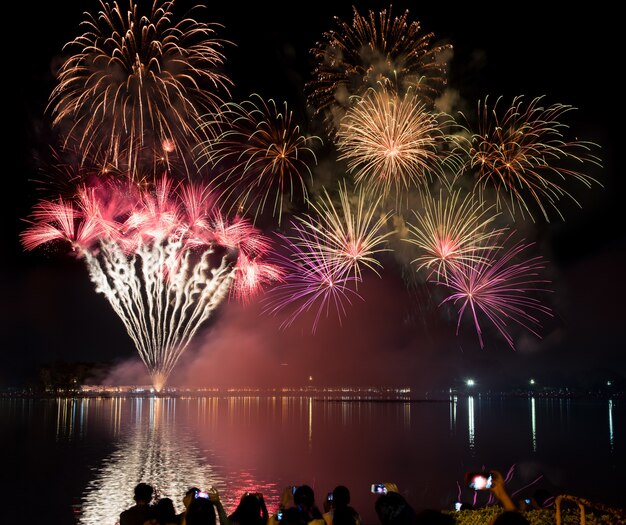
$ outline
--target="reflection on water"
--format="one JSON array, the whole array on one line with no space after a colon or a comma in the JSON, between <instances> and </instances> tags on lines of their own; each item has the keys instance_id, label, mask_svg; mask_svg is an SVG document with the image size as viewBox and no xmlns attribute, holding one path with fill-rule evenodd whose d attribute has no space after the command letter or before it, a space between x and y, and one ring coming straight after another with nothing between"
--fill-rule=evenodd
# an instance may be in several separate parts
<instances>
[{"instance_id":1,"label":"reflection on water","mask_svg":"<svg viewBox=\"0 0 626 525\"><path fill-rule=\"evenodd\" d=\"M608 409L609 415L608 413L609 429L609 441L611 452L615 451L614 450L614 443L613 420L613 401L609 399L608 404Z\"/></svg>"},{"instance_id":2,"label":"reflection on water","mask_svg":"<svg viewBox=\"0 0 626 525\"><path fill-rule=\"evenodd\" d=\"M154 485L161 497L170 497L181 512L182 496L190 486L219 488L227 511L232 513L243 491L262 491L271 513L276 507L283 486L310 483L320 497L340 483L351 488L352 500L366 524L377 523L370 484L383 481L397 482L406 497L417 507L449 508L456 495L456 482L468 470L487 468L507 469L514 463L526 465L519 475L537 476L548 471L555 476L549 481L567 480L567 491L609 503L621 481L615 465L624 463L624 446L620 440L624 409L619 400L608 401L608 441L607 436L607 401L589 404L553 399L505 399L450 395L442 402L374 402L344 398L330 400L307 397L257 396L230 396L159 398L101 398L0 401L0 414L5 428L33 428L30 440L16 440L13 445L34 466L25 472L24 480L41 479L47 485L46 497L60 509L72 506L74 497L83 505L78 523L114 525L121 511L132 505L133 486L142 481ZM47 462L55 465L45 477L37 466ZM68 519L52 519L51 524L68 523ZM593 464L593 475L584 469Z\"/></svg>"},{"instance_id":3,"label":"reflection on water","mask_svg":"<svg viewBox=\"0 0 626 525\"><path fill-rule=\"evenodd\" d=\"M450 396L449 400L450 402L450 435L453 436L456 434L456 421L457 399L457 395L453 396Z\"/></svg>"},{"instance_id":4,"label":"reflection on water","mask_svg":"<svg viewBox=\"0 0 626 525\"><path fill-rule=\"evenodd\" d=\"M534 453L537 451L537 441L536 418L536 409L535 398L531 396L530 401L531 423L532 449Z\"/></svg>"},{"instance_id":5,"label":"reflection on water","mask_svg":"<svg viewBox=\"0 0 626 525\"><path fill-rule=\"evenodd\" d=\"M473 396L469 396L468 399L468 442L469 448L473 456L475 451L475 436L474 413L474 400Z\"/></svg>"},{"instance_id":6,"label":"reflection on water","mask_svg":"<svg viewBox=\"0 0 626 525\"><path fill-rule=\"evenodd\" d=\"M134 399L130 406L131 418L135 426L117 442L116 451L105 459L86 489L82 505L82 513L79 523L86 525L114 524L119 516L120 511L133 505L132 488L139 482L146 482L152 485L160 497L170 497L178 507L183 495L190 486L205 488L211 486L222 487L225 483L203 459L191 435L178 429L175 424L176 402L172 399L151 398L147 399ZM121 407L113 405L113 419L119 421L122 414L115 414ZM88 406L88 400L82 400L82 406ZM148 412L144 418L144 407Z\"/></svg>"}]
</instances>

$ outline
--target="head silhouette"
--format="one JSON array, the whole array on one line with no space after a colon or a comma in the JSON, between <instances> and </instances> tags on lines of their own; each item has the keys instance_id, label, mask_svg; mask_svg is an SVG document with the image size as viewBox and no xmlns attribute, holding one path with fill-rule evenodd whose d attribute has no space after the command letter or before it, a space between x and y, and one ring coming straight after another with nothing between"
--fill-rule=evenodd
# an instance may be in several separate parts
<instances>
[{"instance_id":1,"label":"head silhouette","mask_svg":"<svg viewBox=\"0 0 626 525\"><path fill-rule=\"evenodd\" d=\"M150 502L152 498L153 492L153 487L145 483L140 483L135 486L134 493L134 498L137 503L142 503L146 504Z\"/></svg>"}]
</instances>

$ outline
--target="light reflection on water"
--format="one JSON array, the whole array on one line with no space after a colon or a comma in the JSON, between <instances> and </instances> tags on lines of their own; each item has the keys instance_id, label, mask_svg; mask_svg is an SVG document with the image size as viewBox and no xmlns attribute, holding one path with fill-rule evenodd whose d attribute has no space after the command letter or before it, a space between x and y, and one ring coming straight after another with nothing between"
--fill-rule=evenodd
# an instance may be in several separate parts
<instances>
[{"instance_id":1,"label":"light reflection on water","mask_svg":"<svg viewBox=\"0 0 626 525\"><path fill-rule=\"evenodd\" d=\"M78 523L114 525L121 511L132 505L132 489L140 480L154 485L160 497L171 497L178 511L182 511L182 496L190 486L219 488L227 511L232 513L240 496L247 491L263 492L271 513L275 508L284 485L307 483L313 485L319 497L341 482L352 488L355 505L367 523L376 523L369 486L373 482L397 481L405 496L417 506L447 507L456 496L456 483L465 471L483 467L506 470L514 463L526 461L533 477L544 467L558 473L557 479L568 479L565 466L584 449L615 457L604 456L606 479L611 479L610 465L624 455L619 438L621 406L612 401L602 403L602 411L588 411L585 404L553 399L504 400L452 395L442 403L374 402L345 399L320 400L309 397L186 397L56 399L44 406L55 441L62 446L74 447L107 439L106 453L88 465L92 472L87 483L79 489L82 511ZM36 416L36 406L29 400L18 406L25 421ZM596 443L595 447L579 445L582 439ZM426 478L415 473L429 473Z\"/></svg>"},{"instance_id":2,"label":"light reflection on water","mask_svg":"<svg viewBox=\"0 0 626 525\"><path fill-rule=\"evenodd\" d=\"M132 488L141 481L151 484L160 497L170 497L180 512L181 497L190 486L205 488L211 486L222 487L225 483L203 459L191 435L181 431L175 425L175 400L169 399L134 399L129 407L134 425L116 444L116 450L105 459L84 493L80 523L84 525L113 524L118 519L120 511L134 504L132 497ZM122 414L113 414L113 420L119 420ZM120 405L113 407L114 411L121 412Z\"/></svg>"}]
</instances>

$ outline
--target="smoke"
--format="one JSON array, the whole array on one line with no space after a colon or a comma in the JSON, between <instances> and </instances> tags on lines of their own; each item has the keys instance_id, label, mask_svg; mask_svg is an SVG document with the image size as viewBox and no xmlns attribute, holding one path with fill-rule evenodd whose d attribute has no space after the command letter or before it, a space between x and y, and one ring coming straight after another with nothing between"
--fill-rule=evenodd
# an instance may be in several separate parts
<instances>
[{"instance_id":1,"label":"smoke","mask_svg":"<svg viewBox=\"0 0 626 525\"><path fill-rule=\"evenodd\" d=\"M127 359L116 364L111 368L106 376L102 379L101 384L107 386L127 386L138 385L147 386L152 384L152 381L143 362L137 358Z\"/></svg>"},{"instance_id":2,"label":"smoke","mask_svg":"<svg viewBox=\"0 0 626 525\"><path fill-rule=\"evenodd\" d=\"M248 386L258 388L314 386L384 386L401 387L436 383L437 375L432 372L450 366L446 361L449 355L437 346L441 334L450 331L434 322L428 329L408 322L413 299L407 291L404 282L396 276L385 274L383 280L369 274L358 290L364 301L355 300L352 305L346 305L347 315L340 324L334 311L324 312L315 335L311 331L315 310L300 317L287 329L281 330L280 325L284 318L263 314L264 299L245 305L232 302L225 304L217 322L196 338L196 348L184 354L170 379L170 384L192 388L209 387L223 388Z\"/></svg>"}]
</instances>

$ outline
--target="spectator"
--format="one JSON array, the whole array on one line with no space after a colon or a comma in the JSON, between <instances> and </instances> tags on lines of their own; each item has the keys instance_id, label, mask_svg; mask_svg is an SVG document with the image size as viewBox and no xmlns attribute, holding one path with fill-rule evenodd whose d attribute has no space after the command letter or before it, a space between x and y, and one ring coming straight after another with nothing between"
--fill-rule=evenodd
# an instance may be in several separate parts
<instances>
[{"instance_id":1,"label":"spectator","mask_svg":"<svg viewBox=\"0 0 626 525\"><path fill-rule=\"evenodd\" d=\"M268 513L262 493L245 493L242 497L238 506L232 514L228 518L231 525L267 525L268 517Z\"/></svg>"},{"instance_id":2,"label":"spectator","mask_svg":"<svg viewBox=\"0 0 626 525\"><path fill-rule=\"evenodd\" d=\"M375 510L381 525L413 525L416 519L416 515L414 510L408 503L402 495L394 491L390 491L378 497L375 504Z\"/></svg>"},{"instance_id":3,"label":"spectator","mask_svg":"<svg viewBox=\"0 0 626 525\"><path fill-rule=\"evenodd\" d=\"M293 500L296 507L304 516L310 525L325 525L323 517L315 503L315 498L313 489L307 485L298 486L293 494Z\"/></svg>"},{"instance_id":4,"label":"spectator","mask_svg":"<svg viewBox=\"0 0 626 525\"><path fill-rule=\"evenodd\" d=\"M349 505L350 501L350 491L346 486L338 485L332 492L332 499L329 500L329 507L328 511L324 513L323 517L326 525L361 525L361 520L357 511Z\"/></svg>"},{"instance_id":5,"label":"spectator","mask_svg":"<svg viewBox=\"0 0 626 525\"><path fill-rule=\"evenodd\" d=\"M169 498L163 498L158 500L154 508L153 521L158 525L177 525L178 521L173 503L173 501Z\"/></svg>"},{"instance_id":6,"label":"spectator","mask_svg":"<svg viewBox=\"0 0 626 525\"><path fill-rule=\"evenodd\" d=\"M139 483L134 490L134 499L136 504L120 514L120 525L142 525L151 518L153 509L150 505L153 494L153 487L145 483Z\"/></svg>"},{"instance_id":7,"label":"spectator","mask_svg":"<svg viewBox=\"0 0 626 525\"><path fill-rule=\"evenodd\" d=\"M187 490L183 499L183 503L185 510L181 513L176 516L180 525L186 525L186 514L189 506L195 497L200 491L197 487L192 487Z\"/></svg>"}]
</instances>

